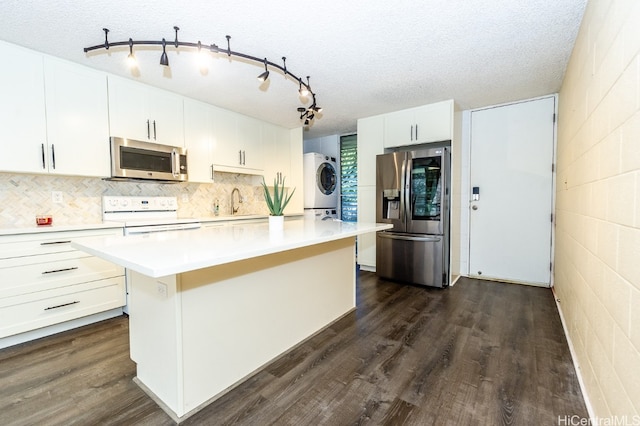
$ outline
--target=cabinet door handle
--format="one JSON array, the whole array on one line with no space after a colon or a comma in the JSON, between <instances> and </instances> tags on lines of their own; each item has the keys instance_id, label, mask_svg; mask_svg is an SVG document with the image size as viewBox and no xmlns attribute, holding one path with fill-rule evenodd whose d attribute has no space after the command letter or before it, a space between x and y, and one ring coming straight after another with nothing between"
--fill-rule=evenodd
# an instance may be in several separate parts
<instances>
[{"instance_id":1,"label":"cabinet door handle","mask_svg":"<svg viewBox=\"0 0 640 426\"><path fill-rule=\"evenodd\" d=\"M77 267L69 267L71 268L66 268L55 270L51 270L42 272L43 275L48 274L63 272L69 271L76 270L79 268Z\"/></svg>"},{"instance_id":2,"label":"cabinet door handle","mask_svg":"<svg viewBox=\"0 0 640 426\"><path fill-rule=\"evenodd\" d=\"M52 166L55 171L56 166L55 155L55 149L54 144L51 145L52 161Z\"/></svg>"},{"instance_id":3,"label":"cabinet door handle","mask_svg":"<svg viewBox=\"0 0 640 426\"><path fill-rule=\"evenodd\" d=\"M150 120L147 120L147 138L150 139Z\"/></svg>"},{"instance_id":4,"label":"cabinet door handle","mask_svg":"<svg viewBox=\"0 0 640 426\"><path fill-rule=\"evenodd\" d=\"M43 242L39 244L42 246L51 245L61 244L64 244L71 243L71 240L64 240L62 241Z\"/></svg>"},{"instance_id":5,"label":"cabinet door handle","mask_svg":"<svg viewBox=\"0 0 640 426\"><path fill-rule=\"evenodd\" d=\"M59 308L71 305L80 303L80 301L74 301L72 302L71 302L59 305L44 308L45 311Z\"/></svg>"},{"instance_id":6,"label":"cabinet door handle","mask_svg":"<svg viewBox=\"0 0 640 426\"><path fill-rule=\"evenodd\" d=\"M46 168L45 157L45 149L44 144L41 144L41 148L42 162L42 169L44 169Z\"/></svg>"},{"instance_id":7,"label":"cabinet door handle","mask_svg":"<svg viewBox=\"0 0 640 426\"><path fill-rule=\"evenodd\" d=\"M418 139L418 126L416 123L415 128L415 138L417 142Z\"/></svg>"},{"instance_id":8,"label":"cabinet door handle","mask_svg":"<svg viewBox=\"0 0 640 426\"><path fill-rule=\"evenodd\" d=\"M411 125L410 134L410 140L413 141L413 125Z\"/></svg>"},{"instance_id":9,"label":"cabinet door handle","mask_svg":"<svg viewBox=\"0 0 640 426\"><path fill-rule=\"evenodd\" d=\"M243 165L246 165L246 151L243 150Z\"/></svg>"},{"instance_id":10,"label":"cabinet door handle","mask_svg":"<svg viewBox=\"0 0 640 426\"><path fill-rule=\"evenodd\" d=\"M239 165L242 165L242 150L239 150Z\"/></svg>"},{"instance_id":11,"label":"cabinet door handle","mask_svg":"<svg viewBox=\"0 0 640 426\"><path fill-rule=\"evenodd\" d=\"M153 122L153 123L154 140L157 140L156 123L155 119Z\"/></svg>"},{"instance_id":12,"label":"cabinet door handle","mask_svg":"<svg viewBox=\"0 0 640 426\"><path fill-rule=\"evenodd\" d=\"M212 163L210 166L210 177L213 182L214 180L214 167Z\"/></svg>"}]
</instances>

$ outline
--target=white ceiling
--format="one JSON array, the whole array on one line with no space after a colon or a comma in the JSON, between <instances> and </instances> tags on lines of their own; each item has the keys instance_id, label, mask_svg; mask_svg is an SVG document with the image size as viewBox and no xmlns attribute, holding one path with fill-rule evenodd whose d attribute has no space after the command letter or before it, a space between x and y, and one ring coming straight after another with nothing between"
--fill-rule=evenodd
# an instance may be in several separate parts
<instances>
[{"instance_id":1,"label":"white ceiling","mask_svg":"<svg viewBox=\"0 0 640 426\"><path fill-rule=\"evenodd\" d=\"M103 43L103 27L110 28L109 41L174 39L173 26L180 26L179 40L226 46L225 34L231 35L231 49L279 63L286 55L288 70L301 77L311 75L311 85L324 112L304 135L310 137L354 132L359 118L453 98L463 110L553 93L559 90L587 0L395 0L327 0L314 2L233 0L224 2L207 0L172 1L162 0L3 0L0 15L0 39L11 42L91 67L135 79L242 113L292 128L301 125L296 108L302 105L297 93L298 84L273 71L266 85L260 86L255 77L263 71L261 64L243 63L221 55L211 61L207 72L202 74L194 64L195 53L167 48L171 68L159 66L160 50L136 51L140 70L135 74L124 64L129 49L114 49L86 55L82 48Z\"/></svg>"}]
</instances>

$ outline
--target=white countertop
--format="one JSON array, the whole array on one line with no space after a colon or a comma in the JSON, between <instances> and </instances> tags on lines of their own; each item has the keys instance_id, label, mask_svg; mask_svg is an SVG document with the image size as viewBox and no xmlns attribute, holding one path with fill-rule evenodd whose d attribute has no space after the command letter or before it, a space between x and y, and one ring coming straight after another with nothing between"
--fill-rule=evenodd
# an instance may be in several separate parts
<instances>
[{"instance_id":1,"label":"white countertop","mask_svg":"<svg viewBox=\"0 0 640 426\"><path fill-rule=\"evenodd\" d=\"M284 230L278 233L270 233L267 221L256 223L230 222L222 223L218 226L189 230L172 231L113 237L97 237L71 243L73 247L151 277L160 277L237 261L350 237L391 228L390 224L360 223L352 223L333 221L317 221L309 219L295 219L285 221Z\"/></svg>"}]
</instances>

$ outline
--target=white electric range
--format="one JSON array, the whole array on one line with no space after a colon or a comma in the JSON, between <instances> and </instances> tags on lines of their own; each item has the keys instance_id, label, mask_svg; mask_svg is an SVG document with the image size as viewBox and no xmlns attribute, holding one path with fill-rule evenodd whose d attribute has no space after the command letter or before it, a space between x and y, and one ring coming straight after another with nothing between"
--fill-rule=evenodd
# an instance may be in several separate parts
<instances>
[{"instance_id":1,"label":"white electric range","mask_svg":"<svg viewBox=\"0 0 640 426\"><path fill-rule=\"evenodd\" d=\"M103 221L112 221L124 223L124 235L129 235L154 232L193 229L200 228L201 224L198 219L188 218L178 218L177 209L177 197L169 197L153 196L149 197L137 196L103 196L102 201ZM126 270L126 304L122 311L129 315L129 271Z\"/></svg>"},{"instance_id":2,"label":"white electric range","mask_svg":"<svg viewBox=\"0 0 640 426\"><path fill-rule=\"evenodd\" d=\"M178 218L177 210L178 206L176 197L152 196L148 197L138 196L102 196L103 221L123 222L125 235L173 230L192 229L201 227L199 219L189 218Z\"/></svg>"}]
</instances>

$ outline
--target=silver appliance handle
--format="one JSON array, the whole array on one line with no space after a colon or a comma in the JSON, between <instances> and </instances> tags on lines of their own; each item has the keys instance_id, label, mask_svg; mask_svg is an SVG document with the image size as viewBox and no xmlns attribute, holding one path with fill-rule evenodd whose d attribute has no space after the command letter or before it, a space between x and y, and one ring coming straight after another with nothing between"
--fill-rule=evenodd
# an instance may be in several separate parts
<instances>
[{"instance_id":1,"label":"silver appliance handle","mask_svg":"<svg viewBox=\"0 0 640 426\"><path fill-rule=\"evenodd\" d=\"M424 236L418 236L402 235L383 232L379 232L377 235L382 238L408 241L427 242L437 242L441 241L441 237Z\"/></svg>"},{"instance_id":2,"label":"silver appliance handle","mask_svg":"<svg viewBox=\"0 0 640 426\"><path fill-rule=\"evenodd\" d=\"M171 174L172 172L173 177L178 177L179 173L180 166L179 161L179 156L176 150L177 149L172 149L171 154L172 165L172 169Z\"/></svg>"},{"instance_id":3,"label":"silver appliance handle","mask_svg":"<svg viewBox=\"0 0 640 426\"><path fill-rule=\"evenodd\" d=\"M406 196L407 192L405 187L407 183L406 177L407 159L406 155L402 162L401 175L401 180L400 184L401 188L400 197L400 220L403 225L405 222L405 218L406 214L405 210L406 200Z\"/></svg>"}]
</instances>

